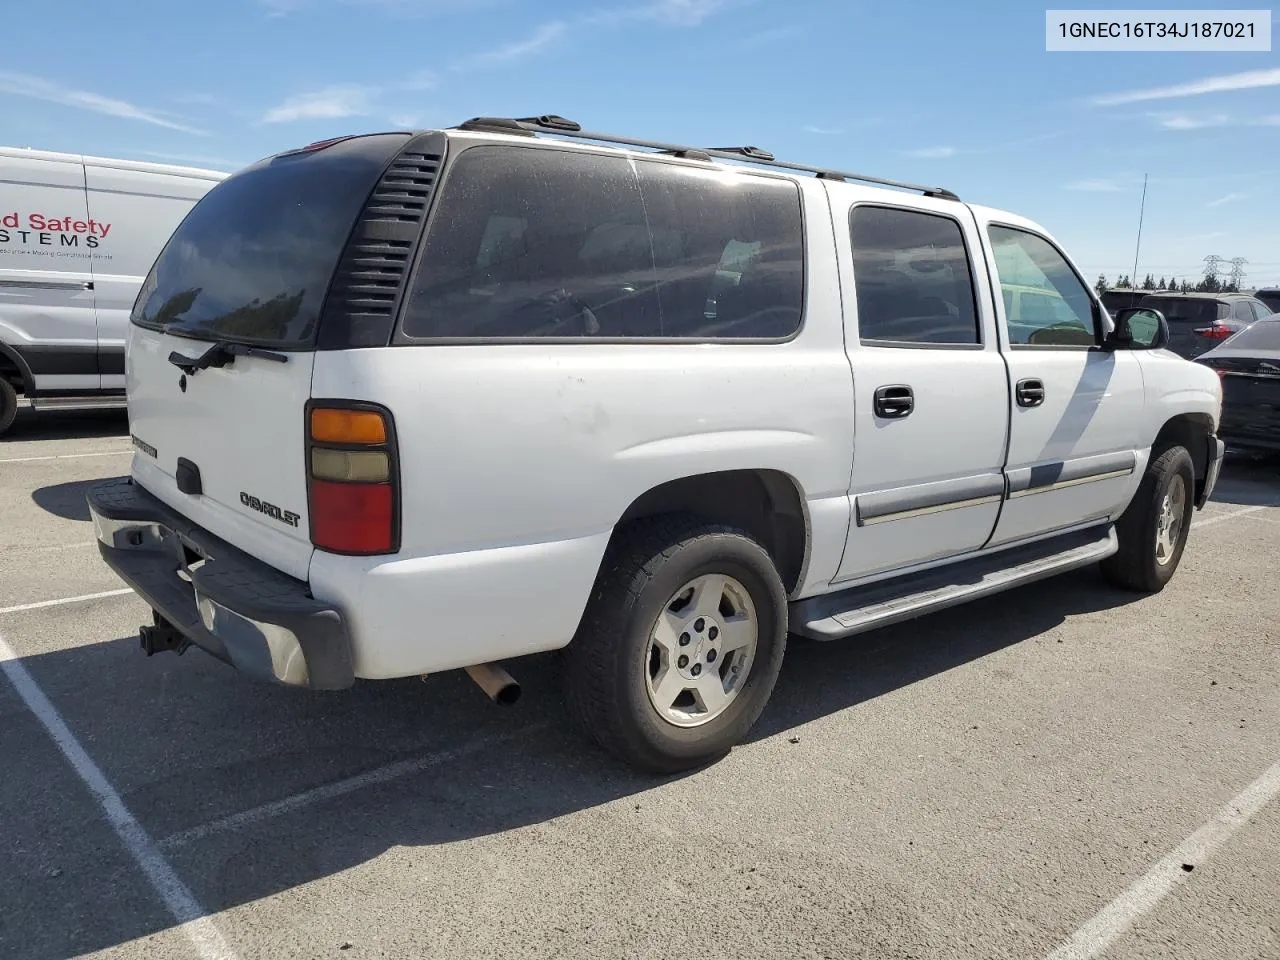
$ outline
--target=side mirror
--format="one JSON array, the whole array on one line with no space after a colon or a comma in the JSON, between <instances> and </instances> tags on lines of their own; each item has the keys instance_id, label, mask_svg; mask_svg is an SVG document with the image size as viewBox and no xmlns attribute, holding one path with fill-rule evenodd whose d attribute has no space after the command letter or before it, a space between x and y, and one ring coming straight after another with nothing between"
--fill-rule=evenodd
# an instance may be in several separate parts
<instances>
[{"instance_id":1,"label":"side mirror","mask_svg":"<svg viewBox=\"0 0 1280 960\"><path fill-rule=\"evenodd\" d=\"M1155 350L1167 347L1170 340L1170 333L1167 321L1160 311L1147 308L1127 308L1119 311L1114 319L1114 329L1107 339L1108 349L1119 349Z\"/></svg>"}]
</instances>

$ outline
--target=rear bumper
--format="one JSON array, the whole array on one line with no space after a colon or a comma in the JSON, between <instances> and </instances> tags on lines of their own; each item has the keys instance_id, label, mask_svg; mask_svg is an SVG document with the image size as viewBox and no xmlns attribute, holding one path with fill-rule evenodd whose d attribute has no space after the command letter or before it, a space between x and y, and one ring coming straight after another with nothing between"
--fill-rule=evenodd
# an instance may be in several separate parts
<instances>
[{"instance_id":1,"label":"rear bumper","mask_svg":"<svg viewBox=\"0 0 1280 960\"><path fill-rule=\"evenodd\" d=\"M291 578L198 527L126 477L95 483L86 496L103 559L123 580L192 643L255 679L326 690L347 688L354 683L352 648L347 622L340 609L312 598L307 583Z\"/></svg>"},{"instance_id":2,"label":"rear bumper","mask_svg":"<svg viewBox=\"0 0 1280 960\"><path fill-rule=\"evenodd\" d=\"M1208 449L1205 481L1196 501L1196 508L1203 508L1210 498L1216 485L1221 469L1225 452L1225 445L1223 440L1211 434L1207 440Z\"/></svg>"}]
</instances>

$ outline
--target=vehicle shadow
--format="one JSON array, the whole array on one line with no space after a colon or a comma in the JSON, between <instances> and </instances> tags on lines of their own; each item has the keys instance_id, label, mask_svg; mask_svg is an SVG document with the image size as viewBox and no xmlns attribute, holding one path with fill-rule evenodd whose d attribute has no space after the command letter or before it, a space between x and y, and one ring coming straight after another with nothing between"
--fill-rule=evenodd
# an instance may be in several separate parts
<instances>
[{"instance_id":1,"label":"vehicle shadow","mask_svg":"<svg viewBox=\"0 0 1280 960\"><path fill-rule=\"evenodd\" d=\"M1280 457L1257 457L1228 450L1212 499L1213 502L1246 506L1280 506Z\"/></svg>"},{"instance_id":2,"label":"vehicle shadow","mask_svg":"<svg viewBox=\"0 0 1280 960\"><path fill-rule=\"evenodd\" d=\"M11 428L0 436L0 443L66 439L84 439L102 437L127 436L129 432L127 412L123 408L117 409L57 412L36 411L28 407L20 410Z\"/></svg>"},{"instance_id":3,"label":"vehicle shadow","mask_svg":"<svg viewBox=\"0 0 1280 960\"><path fill-rule=\"evenodd\" d=\"M557 655L541 655L510 663L526 694L514 708L495 707L461 674L363 684L340 694L314 694L252 684L200 652L143 659L130 638L25 657L23 663L205 909L217 913L368 863L394 847L434 846L502 834L625 798L639 810L646 792L676 779L636 773L590 746L562 717ZM1037 637L1072 616L1112 609L1133 596L1110 589L1091 568L852 640L825 644L793 639L773 700L739 753L755 751L760 741ZM102 924L84 923L85 902L98 903L104 879L87 868L49 897L48 883L27 882L19 870L0 875L0 900L11 906L7 931L0 921L0 943L21 944L23 957L52 960L105 949L175 925L157 912L113 910ZM330 790L327 799L280 810L280 816L251 816L186 843L164 842L190 830L319 788ZM82 815L84 851L63 849L63 860L94 864L93 850L119 845L92 806ZM16 847L39 843L22 831L48 830L57 808L45 817L14 817ZM403 775L381 777L347 793L327 785L389 769L402 764ZM45 769L5 765L25 778L45 778ZM140 874L134 884L148 893Z\"/></svg>"},{"instance_id":4,"label":"vehicle shadow","mask_svg":"<svg viewBox=\"0 0 1280 960\"><path fill-rule=\"evenodd\" d=\"M33 502L47 512L64 519L78 521L87 521L91 519L87 504L86 495L89 488L99 481L95 480L74 481L37 488L31 494Z\"/></svg>"}]
</instances>

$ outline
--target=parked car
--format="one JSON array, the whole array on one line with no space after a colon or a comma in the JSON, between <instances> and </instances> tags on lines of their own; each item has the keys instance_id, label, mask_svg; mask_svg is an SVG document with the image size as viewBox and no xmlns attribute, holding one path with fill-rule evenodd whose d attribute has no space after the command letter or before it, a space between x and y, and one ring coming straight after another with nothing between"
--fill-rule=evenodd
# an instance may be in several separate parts
<instances>
[{"instance_id":1,"label":"parked car","mask_svg":"<svg viewBox=\"0 0 1280 960\"><path fill-rule=\"evenodd\" d=\"M1156 293L1145 296L1140 302L1140 306L1160 312L1166 319L1170 330L1170 349L1187 359L1194 359L1246 327L1262 316L1269 316L1271 311L1261 300L1243 294L1179 293Z\"/></svg>"},{"instance_id":2,"label":"parked car","mask_svg":"<svg viewBox=\"0 0 1280 960\"><path fill-rule=\"evenodd\" d=\"M1280 288L1265 288L1254 291L1254 296L1261 301L1274 313L1280 313Z\"/></svg>"},{"instance_id":3,"label":"parked car","mask_svg":"<svg viewBox=\"0 0 1280 960\"><path fill-rule=\"evenodd\" d=\"M124 405L125 341L129 314L143 279L174 229L198 199L226 175L219 172L160 164L0 147L0 434L12 426L20 394L30 398L37 409Z\"/></svg>"},{"instance_id":4,"label":"parked car","mask_svg":"<svg viewBox=\"0 0 1280 960\"><path fill-rule=\"evenodd\" d=\"M1127 590L1161 591L1179 565L1193 513L1212 493L1221 463L1219 377L1166 351L1168 328L1153 311L1122 312L1114 323L1058 242L1028 218L963 202L949 191L782 162L755 148L709 150L595 134L555 118L474 120L448 130L344 137L263 160L214 187L178 228L147 277L130 328L126 384L135 451L130 476L96 484L87 496L103 558L156 612L139 636L147 653L196 645L253 677L316 689L465 668L494 698L513 700L517 687L498 662L562 647L570 710L597 742L645 770L682 770L722 755L746 734L770 698L789 632L832 641L1092 563ZM1053 310L1009 308L996 289L1042 290Z\"/></svg>"},{"instance_id":5,"label":"parked car","mask_svg":"<svg viewBox=\"0 0 1280 960\"><path fill-rule=\"evenodd\" d=\"M1101 302L1112 317L1116 316L1122 310L1138 306L1148 292L1140 289L1126 288L1107 288L1101 294Z\"/></svg>"},{"instance_id":6,"label":"parked car","mask_svg":"<svg viewBox=\"0 0 1280 960\"><path fill-rule=\"evenodd\" d=\"M1223 381L1224 403L1219 435L1228 446L1275 453L1280 451L1280 313L1260 320L1199 358L1198 362L1215 370Z\"/></svg>"}]
</instances>

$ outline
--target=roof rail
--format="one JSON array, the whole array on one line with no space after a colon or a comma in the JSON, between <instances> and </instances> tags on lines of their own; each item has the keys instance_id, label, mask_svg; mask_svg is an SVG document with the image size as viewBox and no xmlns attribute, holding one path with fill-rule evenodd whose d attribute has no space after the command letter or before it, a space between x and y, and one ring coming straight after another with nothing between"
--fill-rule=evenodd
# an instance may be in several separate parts
<instances>
[{"instance_id":1,"label":"roof rail","mask_svg":"<svg viewBox=\"0 0 1280 960\"><path fill-rule=\"evenodd\" d=\"M483 117L470 119L458 125L457 129L524 135L543 134L627 146L639 147L683 158L702 160L718 159L740 161L794 171L811 173L822 179L845 181L851 180L918 192L929 197L959 201L959 197L949 190L867 175L778 160L770 152L754 146L707 148L693 147L604 133L584 131L580 124L556 115L545 115L520 119Z\"/></svg>"}]
</instances>

